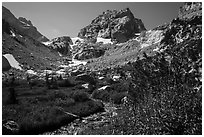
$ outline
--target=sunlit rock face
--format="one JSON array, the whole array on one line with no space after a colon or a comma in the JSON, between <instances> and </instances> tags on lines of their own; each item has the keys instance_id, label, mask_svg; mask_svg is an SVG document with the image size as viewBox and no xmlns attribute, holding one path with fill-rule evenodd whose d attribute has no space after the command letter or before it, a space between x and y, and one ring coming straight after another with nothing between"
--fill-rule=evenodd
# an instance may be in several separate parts
<instances>
[{"instance_id":1,"label":"sunlit rock face","mask_svg":"<svg viewBox=\"0 0 204 137\"><path fill-rule=\"evenodd\" d=\"M187 20L191 20L193 18L197 16L202 16L202 2L185 2L185 3L181 8L180 6L179 12L179 16L178 14L179 19Z\"/></svg>"},{"instance_id":2,"label":"sunlit rock face","mask_svg":"<svg viewBox=\"0 0 204 137\"><path fill-rule=\"evenodd\" d=\"M106 39L110 38L115 41L120 42L124 42L128 40L129 38L133 37L135 33L138 33L143 31L146 30L143 23L141 19L136 19L128 7L127 9L119 10L108 10L104 12L93 20L92 20L91 24L87 26L80 30L79 34L78 32L78 37L89 39L90 38L95 38L99 37L106 38Z\"/></svg>"},{"instance_id":3,"label":"sunlit rock face","mask_svg":"<svg viewBox=\"0 0 204 137\"><path fill-rule=\"evenodd\" d=\"M68 36L62 36L64 37L59 37L55 38L48 42L44 43L44 44L53 49L56 50L62 55L70 56L71 54L71 49L70 45L73 45L72 39Z\"/></svg>"}]
</instances>

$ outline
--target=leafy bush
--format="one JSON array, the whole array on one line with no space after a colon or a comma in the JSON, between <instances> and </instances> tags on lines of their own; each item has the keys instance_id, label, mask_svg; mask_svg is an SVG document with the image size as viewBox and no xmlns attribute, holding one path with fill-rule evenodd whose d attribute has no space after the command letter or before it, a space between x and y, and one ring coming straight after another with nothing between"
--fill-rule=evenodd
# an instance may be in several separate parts
<instances>
[{"instance_id":1,"label":"leafy bush","mask_svg":"<svg viewBox=\"0 0 204 137\"><path fill-rule=\"evenodd\" d=\"M122 100L126 95L127 97L126 93L116 93L111 96L111 100L114 102L112 103L119 104L123 103Z\"/></svg>"},{"instance_id":2,"label":"leafy bush","mask_svg":"<svg viewBox=\"0 0 204 137\"><path fill-rule=\"evenodd\" d=\"M138 134L157 134L186 135L202 135L202 100L201 91L202 87L201 76L202 72L200 70L202 67L202 45L201 28L194 26L194 32L190 34L192 26L190 28L187 22L184 21L179 23L174 23L171 27L167 29L163 42L165 51L157 54L152 57L146 57L146 59L138 60L134 63L129 63L127 66L123 67L124 71L130 72L130 77L127 81L129 86L129 95L131 96L131 100L128 104L128 108L126 112L127 117L124 117L124 122L122 126L125 133ZM175 37L176 35L180 35L183 39L183 41L179 43ZM132 128L132 132L128 131Z\"/></svg>"},{"instance_id":3,"label":"leafy bush","mask_svg":"<svg viewBox=\"0 0 204 137\"><path fill-rule=\"evenodd\" d=\"M93 114L97 112L103 112L104 110L104 106L102 102L98 101L89 100L89 101L84 102L80 102L75 105L70 107L66 109L66 111L70 112L79 116L82 117L89 116L87 115Z\"/></svg>"},{"instance_id":4,"label":"leafy bush","mask_svg":"<svg viewBox=\"0 0 204 137\"><path fill-rule=\"evenodd\" d=\"M70 97L74 99L74 101L79 102L84 102L90 100L90 99L87 93L82 90L83 91L78 90L76 91L72 91L72 92L70 96Z\"/></svg>"},{"instance_id":5,"label":"leafy bush","mask_svg":"<svg viewBox=\"0 0 204 137\"><path fill-rule=\"evenodd\" d=\"M61 80L57 82L59 87L73 87L75 85L68 79L64 79L66 80Z\"/></svg>"},{"instance_id":6,"label":"leafy bush","mask_svg":"<svg viewBox=\"0 0 204 137\"><path fill-rule=\"evenodd\" d=\"M33 111L27 114L27 116L22 120L20 124L20 128L19 133L22 134L36 134L43 133L43 131L49 131L58 128L64 124L65 123L72 120L73 118L73 116L67 115L63 112L63 110L57 107L53 107L49 106L48 107L40 108L36 109Z\"/></svg>"},{"instance_id":7,"label":"leafy bush","mask_svg":"<svg viewBox=\"0 0 204 137\"><path fill-rule=\"evenodd\" d=\"M97 99L99 99L107 102L110 101L110 95L111 93L109 91L105 90L94 90L92 94L92 98Z\"/></svg>"},{"instance_id":8,"label":"leafy bush","mask_svg":"<svg viewBox=\"0 0 204 137\"><path fill-rule=\"evenodd\" d=\"M202 134L202 99L199 95L199 91L194 88L202 86L198 78L202 75L196 68L194 73L185 73L195 67L195 64L187 60L191 59L198 62L200 59L199 55L201 50L192 49L193 47L198 48L201 46L198 41L189 41L185 43L187 44L182 43L182 45L186 45L186 49L182 50L177 49L180 45L174 45L167 53L173 58L170 63L165 59L164 55L160 54L154 57L145 60L137 61L132 67L132 79L130 82L130 90L129 92L132 97L134 102L131 106L133 107L134 121L135 132L142 134L177 134L181 135L186 134ZM193 54L189 54L189 52L194 52ZM144 131L144 127L146 128ZM153 71L158 70L160 71Z\"/></svg>"},{"instance_id":9,"label":"leafy bush","mask_svg":"<svg viewBox=\"0 0 204 137\"><path fill-rule=\"evenodd\" d=\"M55 100L55 105L57 106L64 107L68 107L75 104L75 100L71 98L67 98L66 100L63 100L59 98L60 99Z\"/></svg>"},{"instance_id":10,"label":"leafy bush","mask_svg":"<svg viewBox=\"0 0 204 137\"><path fill-rule=\"evenodd\" d=\"M40 87L44 87L45 86L45 82L43 80L39 80L35 79L33 80L31 80L31 84L32 88L34 86Z\"/></svg>"}]
</instances>

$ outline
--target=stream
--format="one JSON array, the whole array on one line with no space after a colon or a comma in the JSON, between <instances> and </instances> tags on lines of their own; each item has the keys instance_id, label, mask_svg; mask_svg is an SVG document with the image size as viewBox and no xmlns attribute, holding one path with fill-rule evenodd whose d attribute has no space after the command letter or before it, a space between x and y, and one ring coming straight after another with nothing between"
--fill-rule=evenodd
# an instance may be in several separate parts
<instances>
[{"instance_id":1,"label":"stream","mask_svg":"<svg viewBox=\"0 0 204 137\"><path fill-rule=\"evenodd\" d=\"M56 130L51 132L46 132L42 134L44 135L77 135L88 134L90 130L96 130L102 128L111 124L112 119L118 115L117 110L122 108L119 108L121 107L112 103L104 103L105 112L98 113L88 116L89 117L84 117L82 120L78 119L77 119L70 123Z\"/></svg>"}]
</instances>

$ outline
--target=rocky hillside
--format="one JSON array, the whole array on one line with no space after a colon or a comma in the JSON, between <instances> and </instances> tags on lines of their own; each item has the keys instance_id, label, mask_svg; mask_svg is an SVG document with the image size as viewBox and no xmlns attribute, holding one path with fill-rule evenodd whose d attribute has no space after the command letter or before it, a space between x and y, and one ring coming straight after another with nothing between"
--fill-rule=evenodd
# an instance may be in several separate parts
<instances>
[{"instance_id":1,"label":"rocky hillside","mask_svg":"<svg viewBox=\"0 0 204 137\"><path fill-rule=\"evenodd\" d=\"M40 42L45 41L49 40L48 39L38 32L36 28L32 25L31 21L26 20L26 19L21 17L18 19L7 9L4 7L2 7L2 54L12 54L17 61L26 69L32 69L30 68L37 69L43 69L55 67L59 65L59 62L60 58L58 54L58 53L53 50L48 48L43 44Z\"/></svg>"},{"instance_id":2,"label":"rocky hillside","mask_svg":"<svg viewBox=\"0 0 204 137\"><path fill-rule=\"evenodd\" d=\"M134 38L129 40L126 42L118 44L113 44L105 50L104 56L94 59L91 60L89 64L87 64L87 67L92 69L94 70L106 68L113 68L118 66L122 66L128 63L134 62L138 60L142 59L148 56L153 56L159 53L165 52L166 48L167 48L168 44L164 44L164 41L168 41L172 40L171 43L176 43L178 44L184 42L189 39L194 39L201 38L201 33L200 33L202 26L202 15L201 8L202 10L200 3L196 3L189 5L194 8L195 9L191 9L187 15L187 9L190 10L189 6L188 7L186 2L183 7L179 8L186 12L182 14L179 11L178 17L172 20L170 23L155 27L153 30L145 31L144 31ZM184 18L181 18L182 15L186 15L184 16L189 18L188 19ZM189 16L192 15L192 12L194 16Z\"/></svg>"},{"instance_id":3,"label":"rocky hillside","mask_svg":"<svg viewBox=\"0 0 204 137\"><path fill-rule=\"evenodd\" d=\"M2 9L2 20L4 20L4 21L9 23L15 30L18 33L23 36L28 36L38 41L42 42L44 41L48 41L48 39L39 32L38 31L36 27L31 23L32 22L22 17L18 17L20 18L18 19L9 11L11 10L9 10L3 6Z\"/></svg>"},{"instance_id":4,"label":"rocky hillside","mask_svg":"<svg viewBox=\"0 0 204 137\"><path fill-rule=\"evenodd\" d=\"M133 37L135 33L139 33L140 32L146 30L143 23L140 19L135 18L129 8L118 11L116 10L108 10L104 12L93 20L92 20L91 24L80 30L80 31L78 34L79 37L88 39L91 38L101 37L104 38L110 38L115 41L120 42L124 42Z\"/></svg>"},{"instance_id":5,"label":"rocky hillside","mask_svg":"<svg viewBox=\"0 0 204 137\"><path fill-rule=\"evenodd\" d=\"M68 36L62 36L64 37L59 37L55 38L50 41L44 42L42 43L44 44L50 48L51 48L57 51L62 55L69 56L67 57L71 56L71 49L70 45L73 45L73 43L70 37Z\"/></svg>"},{"instance_id":6,"label":"rocky hillside","mask_svg":"<svg viewBox=\"0 0 204 137\"><path fill-rule=\"evenodd\" d=\"M189 20L194 17L197 16L202 16L202 3L200 2L187 2L184 4L185 5L181 7L179 11L179 16L178 14L179 19Z\"/></svg>"}]
</instances>

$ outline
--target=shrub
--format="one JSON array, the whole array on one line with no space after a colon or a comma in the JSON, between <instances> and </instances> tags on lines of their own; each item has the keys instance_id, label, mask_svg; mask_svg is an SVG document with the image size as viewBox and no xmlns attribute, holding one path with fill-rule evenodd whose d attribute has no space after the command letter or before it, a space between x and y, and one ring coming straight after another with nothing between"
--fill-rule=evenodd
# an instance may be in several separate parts
<instances>
[{"instance_id":1,"label":"shrub","mask_svg":"<svg viewBox=\"0 0 204 137\"><path fill-rule=\"evenodd\" d=\"M44 87L45 86L45 82L43 80L39 80L35 79L33 80L31 80L31 84L32 88L34 86L40 87Z\"/></svg>"},{"instance_id":2,"label":"shrub","mask_svg":"<svg viewBox=\"0 0 204 137\"><path fill-rule=\"evenodd\" d=\"M107 102L111 100L110 99L111 93L106 90L94 90L91 96L93 97L91 98L98 99L99 99Z\"/></svg>"},{"instance_id":3,"label":"shrub","mask_svg":"<svg viewBox=\"0 0 204 137\"><path fill-rule=\"evenodd\" d=\"M129 90L128 85L129 84L125 81L119 81L121 82L117 83L111 85L111 89L117 92L117 93L124 92L128 91Z\"/></svg>"},{"instance_id":4,"label":"shrub","mask_svg":"<svg viewBox=\"0 0 204 137\"><path fill-rule=\"evenodd\" d=\"M90 100L90 99L87 93L83 91L78 90L76 91L72 91L71 95L69 96L72 98L77 102L84 102Z\"/></svg>"},{"instance_id":5,"label":"shrub","mask_svg":"<svg viewBox=\"0 0 204 137\"><path fill-rule=\"evenodd\" d=\"M111 97L111 101L112 99L113 103L117 104L121 104L122 103L122 99L126 96L126 93L114 93Z\"/></svg>"},{"instance_id":6,"label":"shrub","mask_svg":"<svg viewBox=\"0 0 204 137\"><path fill-rule=\"evenodd\" d=\"M61 100L63 99L59 98L55 100L55 105L57 106L64 107L68 107L75 104L75 100L71 98L67 98L66 100Z\"/></svg>"},{"instance_id":7,"label":"shrub","mask_svg":"<svg viewBox=\"0 0 204 137\"><path fill-rule=\"evenodd\" d=\"M33 111L27 114L27 116L21 121L20 126L19 134L37 134L45 132L43 131L48 131L53 130L60 127L61 126L66 123L67 123L73 119L73 117L69 115L66 115L63 111L63 110L57 107L52 107L51 106L44 108L46 107L36 109Z\"/></svg>"},{"instance_id":8,"label":"shrub","mask_svg":"<svg viewBox=\"0 0 204 137\"><path fill-rule=\"evenodd\" d=\"M75 85L72 83L71 82L69 79L64 79L66 80L61 80L57 82L59 87L73 87Z\"/></svg>"},{"instance_id":9,"label":"shrub","mask_svg":"<svg viewBox=\"0 0 204 137\"><path fill-rule=\"evenodd\" d=\"M54 100L58 98L65 100L68 98L68 97L69 96L64 93L60 91L55 91L53 92L52 92L48 94L48 98L51 100Z\"/></svg>"},{"instance_id":10,"label":"shrub","mask_svg":"<svg viewBox=\"0 0 204 137\"><path fill-rule=\"evenodd\" d=\"M81 117L83 117L88 116L97 112L103 112L104 110L104 106L102 102L98 101L89 100L89 101L84 102L80 102L73 106L67 109L67 111L68 111Z\"/></svg>"}]
</instances>

